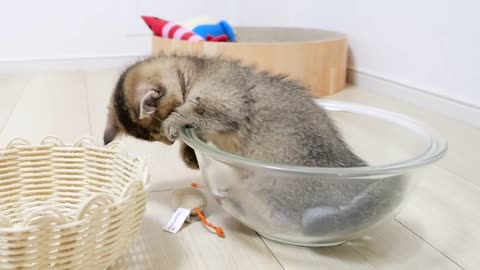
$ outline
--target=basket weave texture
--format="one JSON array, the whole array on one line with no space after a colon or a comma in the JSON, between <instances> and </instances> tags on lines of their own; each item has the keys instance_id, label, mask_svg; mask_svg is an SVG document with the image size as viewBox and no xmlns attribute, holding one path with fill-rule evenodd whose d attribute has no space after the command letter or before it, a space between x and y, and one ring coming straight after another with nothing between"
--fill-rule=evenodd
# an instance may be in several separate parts
<instances>
[{"instance_id":1,"label":"basket weave texture","mask_svg":"<svg viewBox=\"0 0 480 270\"><path fill-rule=\"evenodd\" d=\"M142 222L146 206L146 188L148 177L147 169L143 160L127 153L121 142L114 142L105 147L96 146L90 138L84 138L72 145L66 145L55 137L47 137L39 145L33 145L24 140L14 139L4 148L0 150L0 269L106 269L124 252L137 233Z\"/></svg>"}]
</instances>

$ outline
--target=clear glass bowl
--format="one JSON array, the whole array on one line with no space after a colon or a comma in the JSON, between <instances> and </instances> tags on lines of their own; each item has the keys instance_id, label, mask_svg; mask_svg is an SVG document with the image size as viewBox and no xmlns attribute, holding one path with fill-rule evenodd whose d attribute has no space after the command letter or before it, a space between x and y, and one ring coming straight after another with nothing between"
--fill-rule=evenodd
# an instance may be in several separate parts
<instances>
[{"instance_id":1,"label":"clear glass bowl","mask_svg":"<svg viewBox=\"0 0 480 270\"><path fill-rule=\"evenodd\" d=\"M442 158L447 153L447 142L426 125L403 115L367 106L336 101L317 99L318 105L325 108L343 134L346 141L361 158L368 162L369 167L345 168L327 168L280 165L246 158L223 151L197 137L194 129L186 129L181 131L181 139L194 149L204 178L211 193L222 207L235 218L265 237L286 243L304 246L323 246L334 245L357 238L373 227L397 213L400 207L420 179L422 168Z\"/></svg>"}]
</instances>

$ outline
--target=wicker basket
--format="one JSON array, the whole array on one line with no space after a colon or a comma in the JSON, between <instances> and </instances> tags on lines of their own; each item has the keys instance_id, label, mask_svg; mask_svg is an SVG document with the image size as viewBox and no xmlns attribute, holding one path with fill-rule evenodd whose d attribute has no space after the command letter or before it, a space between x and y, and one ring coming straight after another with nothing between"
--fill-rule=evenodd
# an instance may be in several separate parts
<instances>
[{"instance_id":1,"label":"wicker basket","mask_svg":"<svg viewBox=\"0 0 480 270\"><path fill-rule=\"evenodd\" d=\"M95 146L90 138L85 138L73 145L66 145L54 137L47 137L38 145L32 145L25 140L15 139L0 151L0 269L106 269L125 251L131 240L135 237L142 222L146 204L146 196L145 187L148 177L146 166L140 158L130 156L120 142L114 142L106 147Z\"/></svg>"}]
</instances>

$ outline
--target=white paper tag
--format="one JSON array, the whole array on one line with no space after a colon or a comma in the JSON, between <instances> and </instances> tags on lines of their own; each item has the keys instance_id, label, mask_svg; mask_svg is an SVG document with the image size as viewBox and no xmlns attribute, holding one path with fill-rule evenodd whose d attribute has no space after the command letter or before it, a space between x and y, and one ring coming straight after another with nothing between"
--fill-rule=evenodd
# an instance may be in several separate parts
<instances>
[{"instance_id":1,"label":"white paper tag","mask_svg":"<svg viewBox=\"0 0 480 270\"><path fill-rule=\"evenodd\" d=\"M178 208L174 214L172 216L168 223L163 229L174 234L178 232L184 223L187 218L190 214L191 210L183 208Z\"/></svg>"}]
</instances>

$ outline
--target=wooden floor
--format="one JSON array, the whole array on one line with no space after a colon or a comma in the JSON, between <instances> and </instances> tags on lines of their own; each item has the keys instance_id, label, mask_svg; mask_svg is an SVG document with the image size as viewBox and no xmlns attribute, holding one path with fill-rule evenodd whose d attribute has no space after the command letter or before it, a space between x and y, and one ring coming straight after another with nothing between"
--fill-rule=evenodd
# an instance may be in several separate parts
<instances>
[{"instance_id":1,"label":"wooden floor","mask_svg":"<svg viewBox=\"0 0 480 270\"><path fill-rule=\"evenodd\" d=\"M362 103L407 114L428 122L449 140L449 153L444 159L427 169L425 177L407 205L398 216L372 231L361 239L332 248L307 248L284 245L260 237L225 213L215 202L211 201L206 212L210 221L223 227L227 236L221 239L207 232L200 223L189 224L176 235L161 230L173 212L168 203L171 188L189 185L192 181L201 183L200 173L188 169L181 163L177 155L178 149L176 145L168 147L161 144L151 144L126 138L130 151L145 156L150 167L152 175L147 212L141 233L125 255L119 259L113 269L285 269L293 270L302 269L405 269L480 269L480 165L478 155L480 151L480 130L410 105L373 94L366 89L350 88L330 98ZM3 146L13 137L22 137L36 143L43 137L50 134L62 137L67 143L89 134L101 141L106 115L106 107L110 92L118 75L117 70L93 70L74 72L0 75L0 142Z\"/></svg>"}]
</instances>

